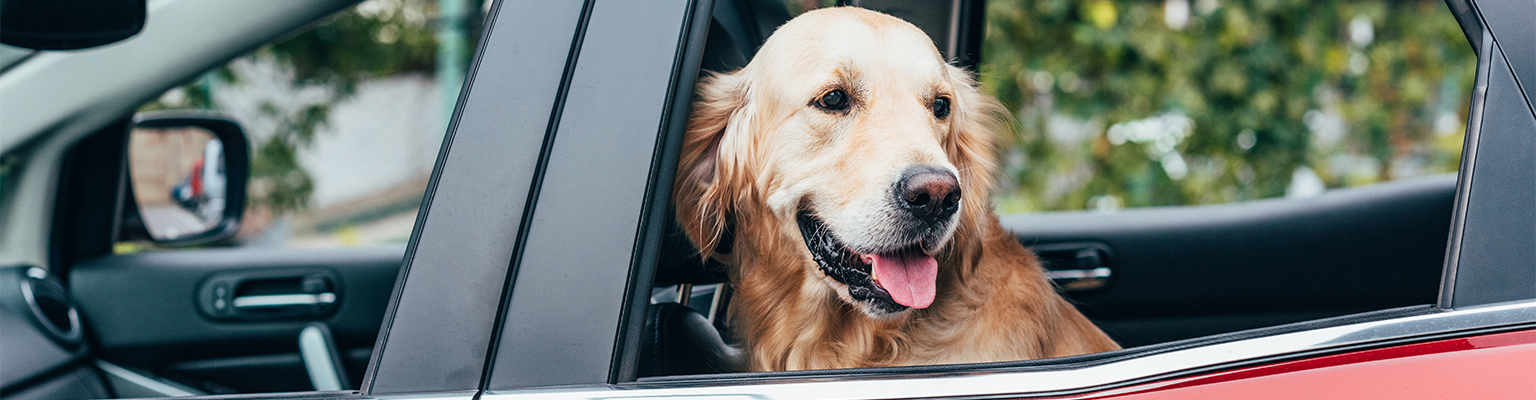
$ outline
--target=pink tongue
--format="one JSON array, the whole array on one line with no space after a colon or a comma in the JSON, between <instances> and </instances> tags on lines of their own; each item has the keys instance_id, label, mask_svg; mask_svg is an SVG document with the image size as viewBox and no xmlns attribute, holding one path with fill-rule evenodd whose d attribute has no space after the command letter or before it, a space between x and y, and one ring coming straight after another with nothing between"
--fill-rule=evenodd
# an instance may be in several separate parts
<instances>
[{"instance_id":1,"label":"pink tongue","mask_svg":"<svg viewBox=\"0 0 1536 400\"><path fill-rule=\"evenodd\" d=\"M877 283L889 293L893 300L900 304L920 310L931 305L935 297L936 288L937 263L934 258L920 252L903 252L896 254L866 254L865 259L871 263Z\"/></svg>"}]
</instances>

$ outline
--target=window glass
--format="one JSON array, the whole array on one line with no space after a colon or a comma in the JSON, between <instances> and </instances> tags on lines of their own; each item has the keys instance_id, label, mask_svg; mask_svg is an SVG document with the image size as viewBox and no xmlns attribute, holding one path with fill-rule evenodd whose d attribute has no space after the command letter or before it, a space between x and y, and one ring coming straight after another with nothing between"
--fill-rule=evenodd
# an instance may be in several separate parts
<instances>
[{"instance_id":1,"label":"window glass","mask_svg":"<svg viewBox=\"0 0 1536 400\"><path fill-rule=\"evenodd\" d=\"M1352 1L1096 0L1000 0L987 2L987 25L980 76L985 89L1003 101L1015 119L1005 143L1003 188L995 199L1000 213L1222 203L1273 197L1311 197L1330 189L1457 171L1474 70L1476 57L1443 1Z\"/></svg>"},{"instance_id":2,"label":"window glass","mask_svg":"<svg viewBox=\"0 0 1536 400\"><path fill-rule=\"evenodd\" d=\"M235 244L244 246L319 247L402 244L407 241L463 78L485 9L475 0L462 10L441 10L435 0L368 0L304 31L234 60L166 93L139 110L211 109L231 116L243 126L252 151L247 209ZM131 252L149 247L141 243L121 243L117 252Z\"/></svg>"}]
</instances>

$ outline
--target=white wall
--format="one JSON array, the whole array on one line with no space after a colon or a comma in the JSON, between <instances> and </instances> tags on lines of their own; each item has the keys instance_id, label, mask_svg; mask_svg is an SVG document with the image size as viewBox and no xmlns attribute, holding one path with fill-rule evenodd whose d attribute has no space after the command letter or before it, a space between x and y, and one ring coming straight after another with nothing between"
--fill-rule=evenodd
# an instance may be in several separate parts
<instances>
[{"instance_id":1,"label":"white wall","mask_svg":"<svg viewBox=\"0 0 1536 400\"><path fill-rule=\"evenodd\" d=\"M322 209L368 196L420 178L431 172L445 130L436 82L430 76L411 74L361 82L351 96L331 106L329 124L317 131L313 143L300 151L300 163L306 167L315 185L310 209ZM270 104L291 113L312 104L325 102L329 97L326 91L316 88L301 88L291 85L291 74L271 62L247 57L231 65L240 78L235 84L218 84L214 90L215 103L242 123L254 144L258 145L279 130L279 121L262 113L263 104Z\"/></svg>"}]
</instances>

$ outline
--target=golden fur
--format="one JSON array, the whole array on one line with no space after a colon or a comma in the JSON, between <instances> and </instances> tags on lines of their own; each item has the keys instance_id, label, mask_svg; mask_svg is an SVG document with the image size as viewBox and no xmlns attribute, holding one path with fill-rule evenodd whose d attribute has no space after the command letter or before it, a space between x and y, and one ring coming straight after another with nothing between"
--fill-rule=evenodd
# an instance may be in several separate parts
<instances>
[{"instance_id":1,"label":"golden fur","mask_svg":"<svg viewBox=\"0 0 1536 400\"><path fill-rule=\"evenodd\" d=\"M730 308L734 330L744 339L751 371L766 371L981 362L1057 357L1118 349L1114 343L1054 291L1035 256L1000 226L988 203L996 167L992 128L1001 114L1000 105L978 91L968 73L944 63L929 38L909 23L880 13L854 8L834 8L808 12L779 28L748 66L733 73L706 76L699 83L685 141L674 195L679 223L703 254L732 267L732 284L737 291ZM843 285L821 274L797 228L795 213L812 206L829 228L852 243L882 238L877 215L902 167L916 164L941 165L957 174L964 194L949 242L931 255L940 263L935 299L931 307L872 317L851 301ZM847 113L826 112L812 103L831 88L845 88L855 100ZM952 111L947 118L936 118L931 100L948 96ZM735 238L728 253L718 250L729 229Z\"/></svg>"}]
</instances>

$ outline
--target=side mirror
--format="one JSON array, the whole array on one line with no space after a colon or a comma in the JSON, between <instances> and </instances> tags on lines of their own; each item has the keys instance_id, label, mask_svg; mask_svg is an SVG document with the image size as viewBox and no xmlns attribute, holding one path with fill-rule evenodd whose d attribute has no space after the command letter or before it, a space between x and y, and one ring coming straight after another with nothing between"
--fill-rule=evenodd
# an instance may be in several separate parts
<instances>
[{"instance_id":1,"label":"side mirror","mask_svg":"<svg viewBox=\"0 0 1536 400\"><path fill-rule=\"evenodd\" d=\"M162 111L137 114L129 137L126 186L131 196L124 196L123 215L119 237L123 240L147 240L161 246L185 246L209 243L227 239L236 235L245 208L247 183L249 176L249 150L246 138L239 124L223 114L201 111Z\"/></svg>"}]
</instances>

